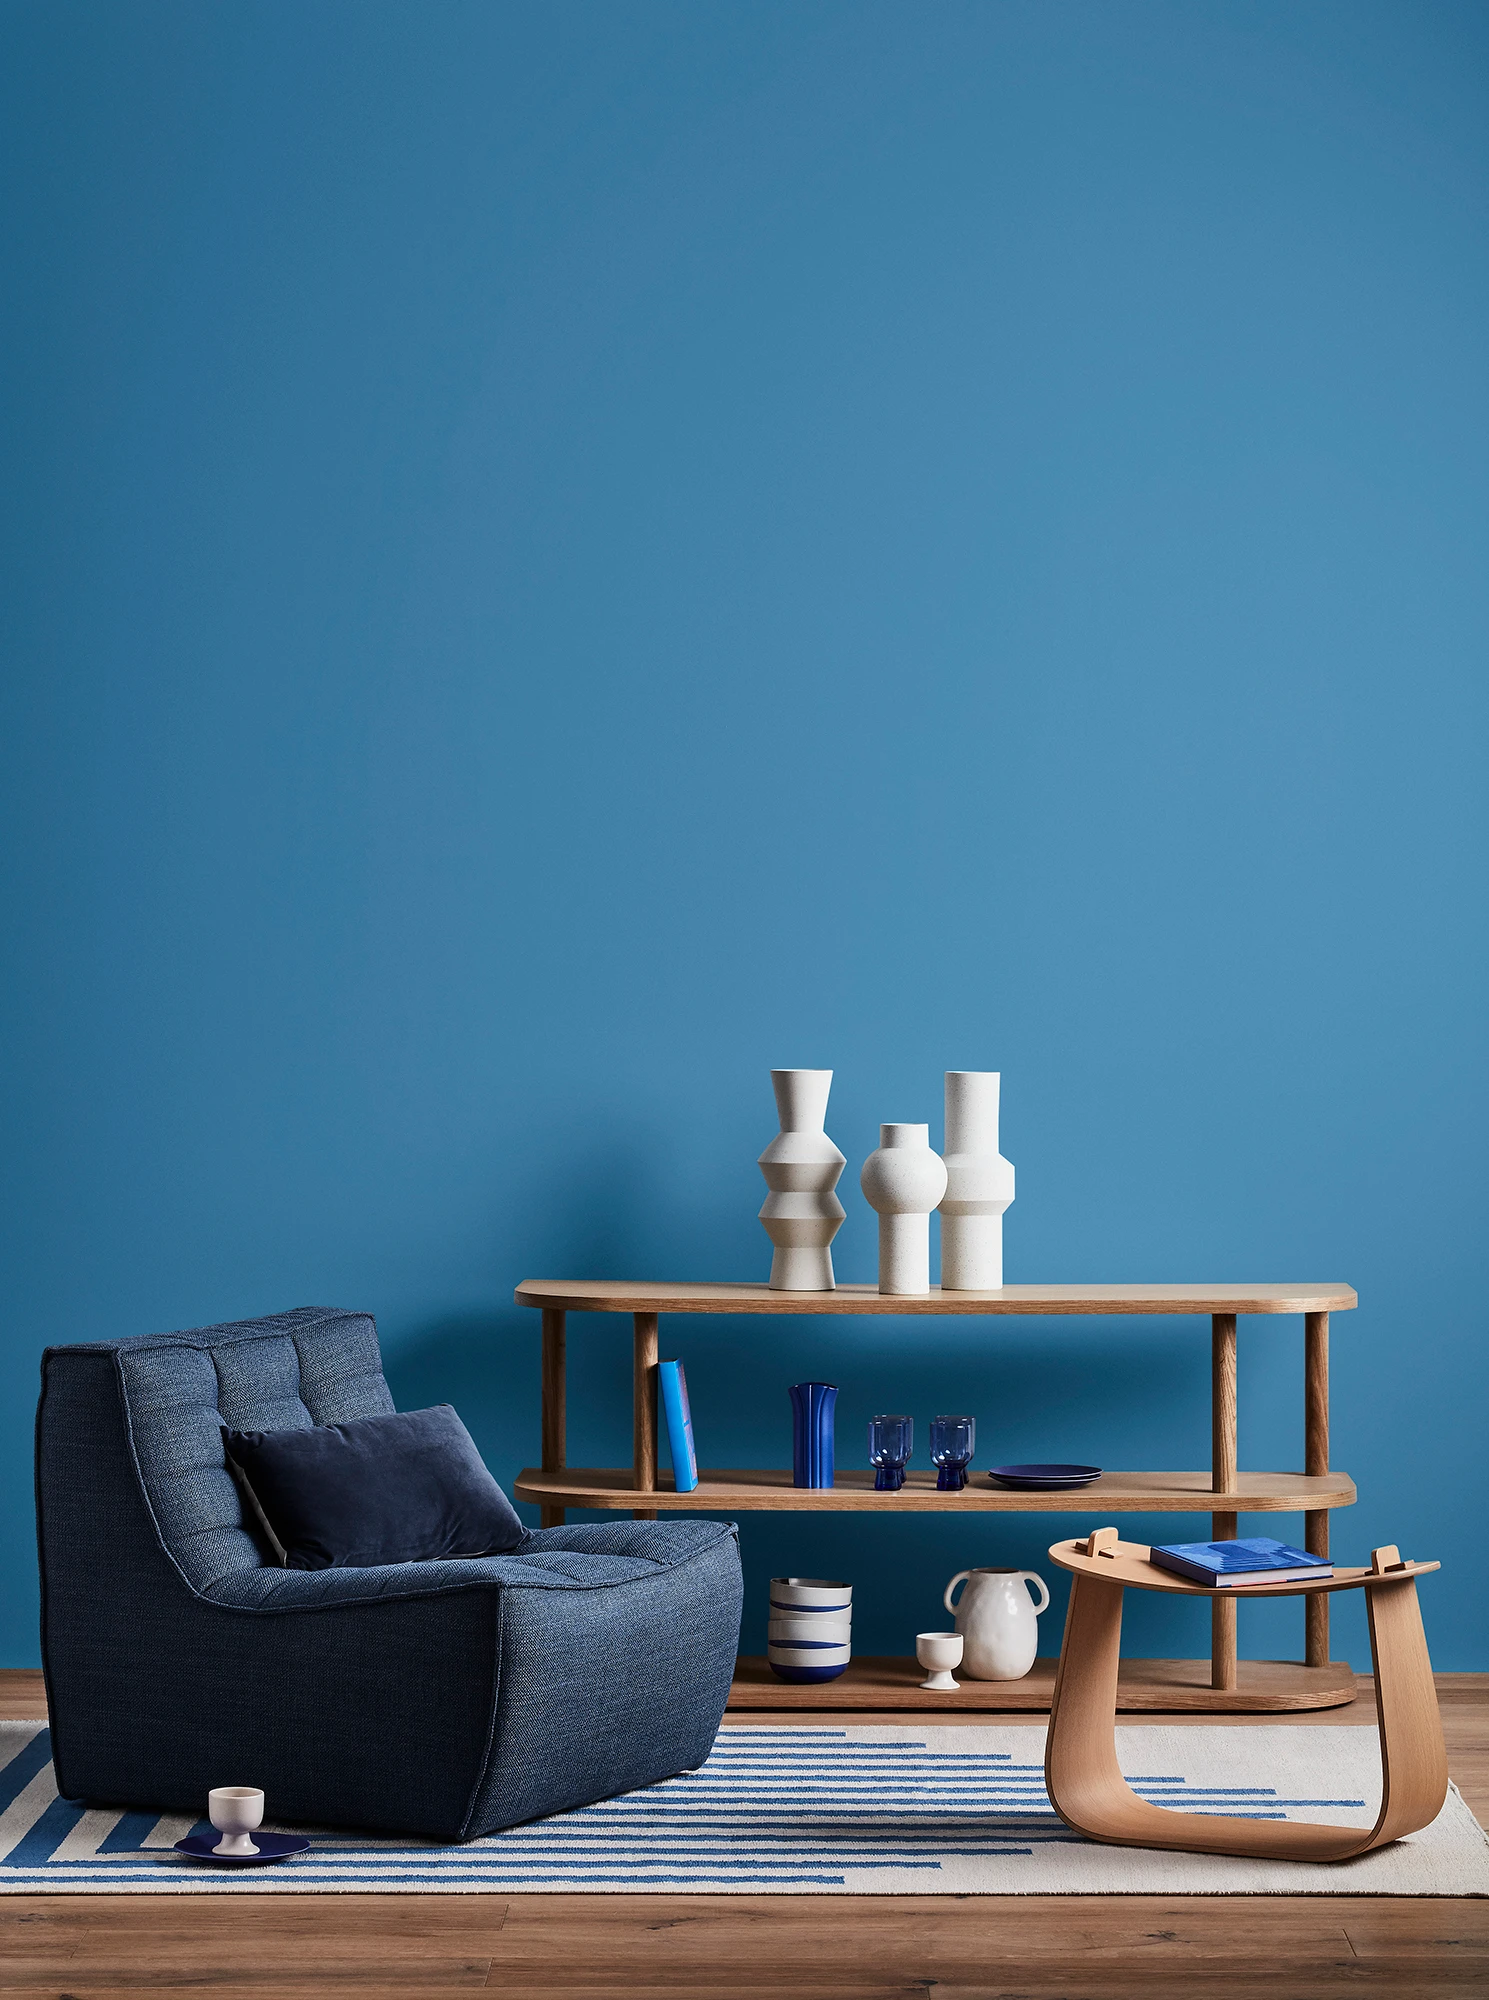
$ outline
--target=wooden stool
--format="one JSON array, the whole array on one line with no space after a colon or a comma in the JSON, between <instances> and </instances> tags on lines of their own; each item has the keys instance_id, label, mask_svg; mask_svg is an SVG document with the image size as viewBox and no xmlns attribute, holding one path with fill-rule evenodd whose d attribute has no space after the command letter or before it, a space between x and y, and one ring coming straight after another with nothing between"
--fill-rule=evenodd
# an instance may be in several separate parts
<instances>
[{"instance_id":1,"label":"wooden stool","mask_svg":"<svg viewBox=\"0 0 1489 2000\"><path fill-rule=\"evenodd\" d=\"M1362 1588L1366 1589L1384 1783L1380 1815L1371 1831L1307 1823L1280 1823L1170 1811L1136 1797L1119 1771L1114 1736L1123 1589L1133 1587L1216 1599L1221 1594L1153 1565L1148 1546L1121 1542L1116 1527L1104 1527L1081 1539L1053 1545L1049 1557L1074 1575L1048 1732L1045 1771L1049 1799L1066 1824L1093 1840L1144 1847L1319 1862L1347 1860L1425 1827L1438 1815L1446 1796L1448 1773L1439 1712L1414 1579L1440 1567L1436 1562L1403 1562L1394 1546L1376 1549L1369 1569L1337 1569L1332 1579L1246 1586L1246 1600Z\"/></svg>"}]
</instances>

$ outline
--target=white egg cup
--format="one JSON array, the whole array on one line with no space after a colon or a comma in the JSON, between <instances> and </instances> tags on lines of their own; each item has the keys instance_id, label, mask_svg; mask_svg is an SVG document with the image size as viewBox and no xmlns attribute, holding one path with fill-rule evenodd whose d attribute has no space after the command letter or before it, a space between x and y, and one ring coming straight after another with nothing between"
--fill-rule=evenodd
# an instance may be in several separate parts
<instances>
[{"instance_id":1,"label":"white egg cup","mask_svg":"<svg viewBox=\"0 0 1489 2000\"><path fill-rule=\"evenodd\" d=\"M224 1787L211 1790L208 1796L208 1818L223 1837L212 1852L225 1857L250 1857L262 1852L249 1837L262 1824L266 1796L262 1790L248 1787Z\"/></svg>"},{"instance_id":2,"label":"white egg cup","mask_svg":"<svg viewBox=\"0 0 1489 2000\"><path fill-rule=\"evenodd\" d=\"M955 1691L960 1685L949 1671L961 1663L963 1652L963 1639L961 1633L940 1631L917 1634L916 1656L919 1663L930 1671L928 1678L919 1684L922 1689L937 1691Z\"/></svg>"}]
</instances>

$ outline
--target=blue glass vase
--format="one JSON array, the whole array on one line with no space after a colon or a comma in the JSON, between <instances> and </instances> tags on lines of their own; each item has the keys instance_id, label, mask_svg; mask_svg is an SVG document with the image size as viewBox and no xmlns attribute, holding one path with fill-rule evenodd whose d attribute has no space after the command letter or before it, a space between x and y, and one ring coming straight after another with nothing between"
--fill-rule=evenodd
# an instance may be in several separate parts
<instances>
[{"instance_id":1,"label":"blue glass vase","mask_svg":"<svg viewBox=\"0 0 1489 2000\"><path fill-rule=\"evenodd\" d=\"M799 1488L832 1488L834 1484L834 1427L837 1386L822 1382L803 1382L789 1388L793 1411L793 1485Z\"/></svg>"}]
</instances>

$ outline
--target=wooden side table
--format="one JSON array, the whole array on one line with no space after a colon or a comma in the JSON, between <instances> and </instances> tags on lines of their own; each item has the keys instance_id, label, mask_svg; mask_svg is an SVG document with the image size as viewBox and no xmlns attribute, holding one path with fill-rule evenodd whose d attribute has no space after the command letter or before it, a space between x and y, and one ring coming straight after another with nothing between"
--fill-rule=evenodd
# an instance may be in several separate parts
<instances>
[{"instance_id":1,"label":"wooden side table","mask_svg":"<svg viewBox=\"0 0 1489 2000\"><path fill-rule=\"evenodd\" d=\"M872 1285L841 1284L831 1293L777 1292L759 1284L530 1279L517 1288L516 1302L542 1314L542 1464L520 1472L516 1495L540 1507L543 1526L560 1525L567 1507L613 1510L653 1519L660 1510L733 1515L752 1510L962 1514L1039 1511L1100 1517L1116 1513L1209 1514L1214 1539L1235 1537L1240 1513L1303 1512L1308 1550L1328 1555L1330 1510L1352 1504L1357 1494L1348 1474L1329 1468L1329 1314L1354 1308L1357 1294L1344 1283L1221 1285L1010 1285L994 1291L884 1296ZM870 1469L840 1469L832 1489L795 1488L790 1467L701 1470L698 1488L681 1495L658 1469L656 1384L660 1317L666 1313L701 1317L726 1336L720 1317L865 1315L979 1320L978 1337L995 1338L998 1319L1009 1316L1205 1316L1209 1321L1212 1398L1209 1469L1110 1472L1080 1491L1041 1493L999 1489L977 1472L961 1492L938 1492L931 1472L912 1471L900 1491L877 1493ZM1120 1704L1126 1708L1265 1712L1335 1706L1354 1699L1355 1681L1347 1663L1330 1660L1327 1600L1306 1602L1304 1662L1237 1662L1236 1605L1227 1599L1212 1604L1210 1661L1128 1661L1123 1676ZM1300 1315L1304 1340L1304 1470L1241 1471L1237 1443L1237 1317ZM633 1462L629 1468L572 1468L566 1454L566 1317L570 1312L630 1316L633 1329ZM919 1693L921 1673L912 1659L855 1662L846 1675L819 1690L822 1705L1028 1710L1048 1705L1055 1662L1042 1660L1024 1683L964 1682L957 1696ZM811 1706L815 1690L784 1686L766 1674L763 1662L742 1661L733 1703L747 1707Z\"/></svg>"},{"instance_id":2,"label":"wooden side table","mask_svg":"<svg viewBox=\"0 0 1489 2000\"><path fill-rule=\"evenodd\" d=\"M1130 1587L1187 1595L1214 1596L1214 1592L1152 1564L1148 1546L1122 1542L1115 1527L1105 1527L1084 1539L1052 1545L1049 1557L1074 1576L1047 1740L1045 1768L1049 1799L1066 1824L1089 1838L1109 1843L1261 1858L1330 1862L1353 1858L1432 1823L1446 1799L1448 1772L1441 1722L1414 1579L1439 1568L1438 1562L1402 1561L1395 1546L1376 1549L1369 1569L1338 1569L1331 1579L1246 1586L1246 1597L1315 1596L1358 1587L1366 1590L1385 1786L1377 1822L1370 1831L1300 1822L1283 1823L1171 1811L1136 1797L1120 1773L1114 1735L1123 1591Z\"/></svg>"}]
</instances>

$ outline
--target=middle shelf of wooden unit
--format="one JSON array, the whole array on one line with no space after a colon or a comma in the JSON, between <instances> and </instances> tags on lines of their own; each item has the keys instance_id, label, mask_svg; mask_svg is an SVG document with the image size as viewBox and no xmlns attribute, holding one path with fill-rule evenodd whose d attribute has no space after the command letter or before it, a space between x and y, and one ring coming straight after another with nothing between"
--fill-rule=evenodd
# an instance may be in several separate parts
<instances>
[{"instance_id":1,"label":"middle shelf of wooden unit","mask_svg":"<svg viewBox=\"0 0 1489 2000\"><path fill-rule=\"evenodd\" d=\"M1226 1491L1215 1491L1209 1471L1110 1471L1083 1488L1034 1492L993 1486L985 1474L975 1474L961 1491L939 1491L932 1471L912 1471L898 1492L876 1492L872 1469L838 1471L833 1488L796 1488L790 1469L703 1470L697 1488L677 1493L670 1474L660 1473L655 1491L637 1490L627 1469L568 1468L550 1472L528 1467L518 1477L516 1496L532 1504L630 1512L639 1509L720 1513L741 1511L988 1512L1103 1513L1250 1513L1311 1511L1351 1506L1357 1498L1353 1481L1346 1473L1241 1472Z\"/></svg>"}]
</instances>

